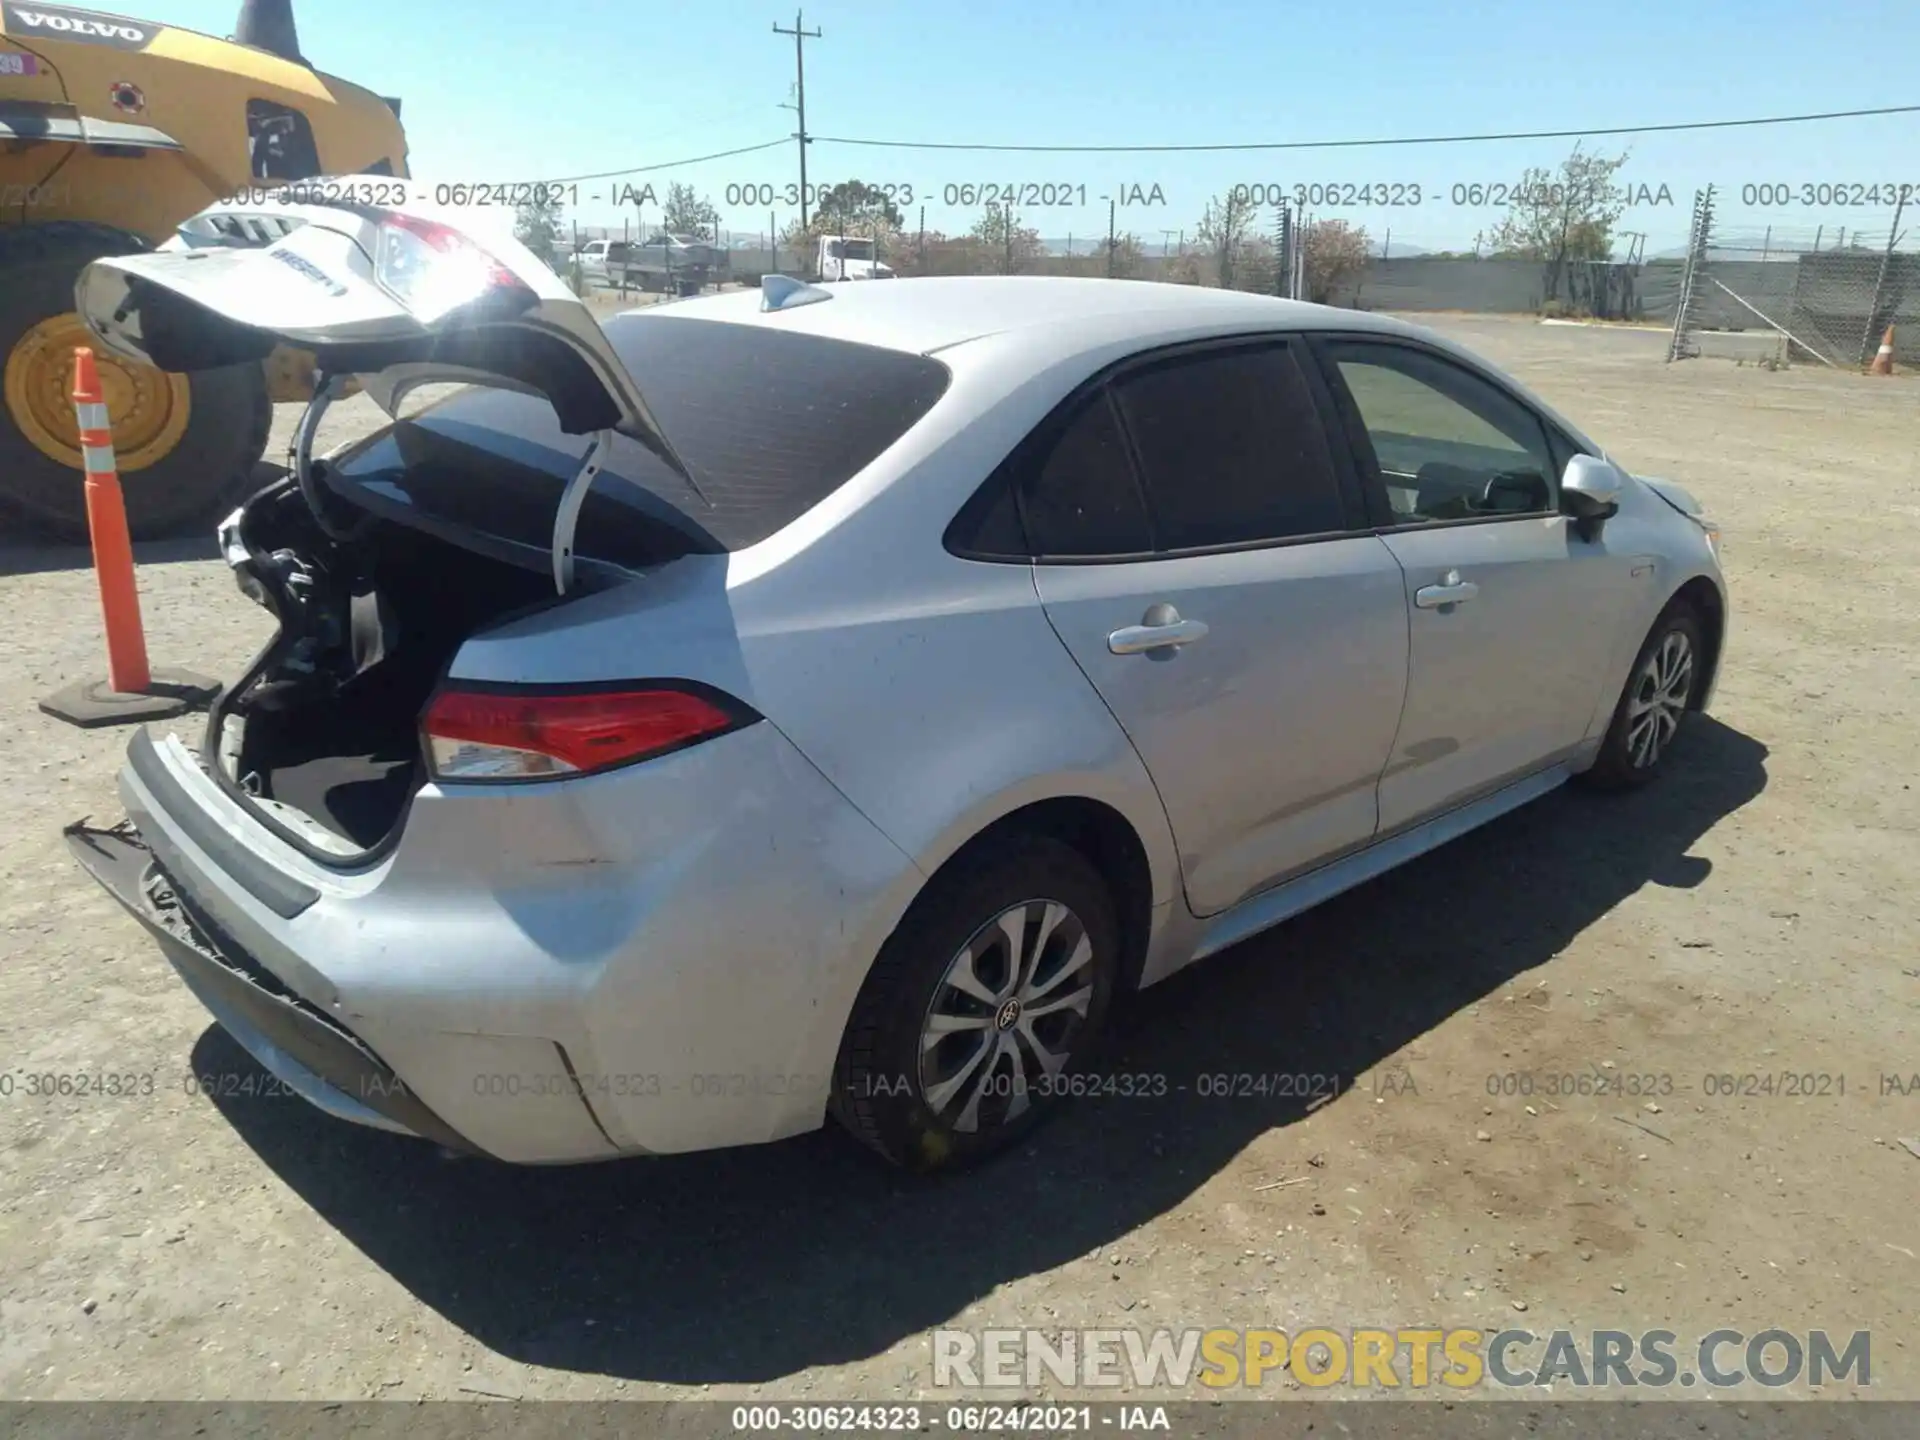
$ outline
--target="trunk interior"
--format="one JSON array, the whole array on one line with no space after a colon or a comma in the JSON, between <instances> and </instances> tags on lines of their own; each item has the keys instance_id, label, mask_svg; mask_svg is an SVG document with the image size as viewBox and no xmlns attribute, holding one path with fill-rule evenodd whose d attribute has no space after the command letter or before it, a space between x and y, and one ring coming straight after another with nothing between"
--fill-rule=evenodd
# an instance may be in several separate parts
<instances>
[{"instance_id":1,"label":"trunk interior","mask_svg":"<svg viewBox=\"0 0 1920 1440\"><path fill-rule=\"evenodd\" d=\"M550 578L369 515L353 540L335 541L321 532L296 487L267 490L248 505L241 532L250 557L238 571L242 590L278 615L281 631L261 659L215 711L212 762L222 778L255 802L256 808L310 847L337 859L352 859L379 848L397 829L424 774L418 716L462 641L511 613L557 598Z\"/></svg>"}]
</instances>

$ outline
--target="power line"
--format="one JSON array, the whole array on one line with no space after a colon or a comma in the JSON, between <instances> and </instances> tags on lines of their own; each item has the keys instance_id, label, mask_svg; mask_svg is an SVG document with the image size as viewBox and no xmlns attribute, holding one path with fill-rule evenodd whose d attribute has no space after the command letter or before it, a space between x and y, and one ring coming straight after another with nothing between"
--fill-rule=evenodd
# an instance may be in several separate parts
<instances>
[{"instance_id":1,"label":"power line","mask_svg":"<svg viewBox=\"0 0 1920 1440\"><path fill-rule=\"evenodd\" d=\"M678 160L609 171L555 178L544 182L551 185L620 177L633 174L646 173L767 150L787 143L787 136L767 142Z\"/></svg>"},{"instance_id":2,"label":"power line","mask_svg":"<svg viewBox=\"0 0 1920 1440\"><path fill-rule=\"evenodd\" d=\"M1356 148L1372 146L1423 145L1541 139L1554 139L1748 127L1914 113L1920 111L1920 104L1768 117L1555 130L1301 141L1209 144L1059 145L900 141L859 137L810 137L816 143L895 149L1022 153L1182 153Z\"/></svg>"}]
</instances>

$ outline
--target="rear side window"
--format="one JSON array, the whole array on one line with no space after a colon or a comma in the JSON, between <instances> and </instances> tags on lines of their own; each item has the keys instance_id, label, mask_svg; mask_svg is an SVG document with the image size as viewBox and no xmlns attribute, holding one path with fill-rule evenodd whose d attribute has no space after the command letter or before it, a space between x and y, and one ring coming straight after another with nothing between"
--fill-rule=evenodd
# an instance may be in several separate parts
<instances>
[{"instance_id":1,"label":"rear side window","mask_svg":"<svg viewBox=\"0 0 1920 1440\"><path fill-rule=\"evenodd\" d=\"M1018 465L1020 506L1032 550L1037 557L1084 558L1145 554L1153 549L1151 531L1124 438L1106 391L1094 392L1066 421L1056 437Z\"/></svg>"},{"instance_id":2,"label":"rear side window","mask_svg":"<svg viewBox=\"0 0 1920 1440\"><path fill-rule=\"evenodd\" d=\"M1121 377L1113 387L1139 458L1158 543L1165 551L1253 544L1344 530L1347 519L1321 419L1292 352L1285 347L1246 347L1182 357Z\"/></svg>"},{"instance_id":3,"label":"rear side window","mask_svg":"<svg viewBox=\"0 0 1920 1440\"><path fill-rule=\"evenodd\" d=\"M694 480L691 486L638 443L619 436L606 473L591 490L576 533L578 554L627 566L654 564L679 553L740 550L769 537L827 497L917 424L946 390L948 370L928 357L766 327L632 314L607 321L605 331ZM546 551L559 496L585 454L590 437L563 433L551 406L539 398L483 387L466 388L349 450L335 463L328 483L350 494L358 487L389 513L399 511Z\"/></svg>"}]
</instances>

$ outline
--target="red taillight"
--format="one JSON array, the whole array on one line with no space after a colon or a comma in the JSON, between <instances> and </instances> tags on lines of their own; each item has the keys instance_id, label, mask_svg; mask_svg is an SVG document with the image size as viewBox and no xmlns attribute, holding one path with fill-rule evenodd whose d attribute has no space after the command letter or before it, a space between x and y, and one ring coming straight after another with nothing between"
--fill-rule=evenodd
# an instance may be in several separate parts
<instances>
[{"instance_id":1,"label":"red taillight","mask_svg":"<svg viewBox=\"0 0 1920 1440\"><path fill-rule=\"evenodd\" d=\"M456 685L435 695L421 721L424 746L434 778L455 781L551 779L603 770L660 755L735 729L756 717L728 698L701 688L662 685L590 690L544 690L532 687L462 688Z\"/></svg>"}]
</instances>

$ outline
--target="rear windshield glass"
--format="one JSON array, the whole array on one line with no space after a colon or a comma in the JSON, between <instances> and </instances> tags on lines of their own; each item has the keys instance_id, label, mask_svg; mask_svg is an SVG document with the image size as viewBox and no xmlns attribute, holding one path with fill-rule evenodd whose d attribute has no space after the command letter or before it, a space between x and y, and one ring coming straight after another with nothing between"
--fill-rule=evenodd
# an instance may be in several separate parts
<instances>
[{"instance_id":1,"label":"rear windshield glass","mask_svg":"<svg viewBox=\"0 0 1920 1440\"><path fill-rule=\"evenodd\" d=\"M697 491L637 442L619 435L611 462L582 509L575 542L578 555L636 569L689 553L739 550L775 534L851 478L923 418L947 387L948 370L928 357L766 327L648 315L625 315L607 321L605 331L668 438L694 474ZM560 494L585 454L590 437L565 434L543 398L472 386L390 426L338 457L327 473L329 485L383 513L467 529L545 556Z\"/></svg>"}]
</instances>

